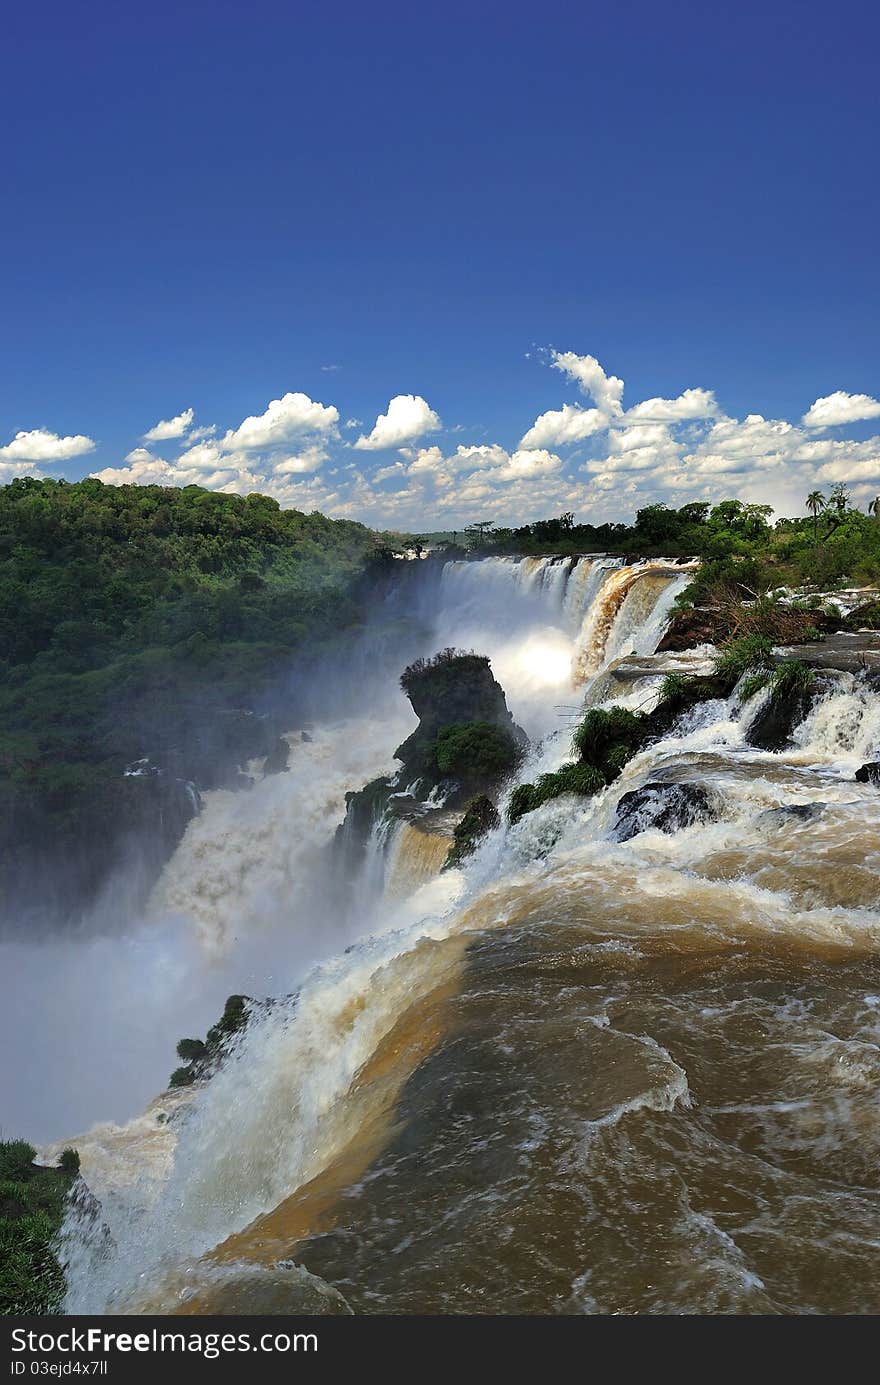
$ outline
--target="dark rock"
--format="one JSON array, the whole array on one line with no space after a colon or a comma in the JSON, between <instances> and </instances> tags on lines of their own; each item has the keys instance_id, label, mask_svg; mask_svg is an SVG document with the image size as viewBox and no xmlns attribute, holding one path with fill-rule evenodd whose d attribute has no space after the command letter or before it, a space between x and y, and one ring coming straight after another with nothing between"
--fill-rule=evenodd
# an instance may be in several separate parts
<instances>
[{"instance_id":1,"label":"dark rock","mask_svg":"<svg viewBox=\"0 0 880 1385\"><path fill-rule=\"evenodd\" d=\"M688 650L703 644L719 644L731 635L731 623L729 614L717 609L695 607L676 612L657 648L657 652L679 652Z\"/></svg>"},{"instance_id":2,"label":"dark rock","mask_svg":"<svg viewBox=\"0 0 880 1385\"><path fill-rule=\"evenodd\" d=\"M862 605L851 612L845 621L845 629L853 631L858 631L866 629L873 630L880 630L880 601L874 600Z\"/></svg>"},{"instance_id":3,"label":"dark rock","mask_svg":"<svg viewBox=\"0 0 880 1385\"><path fill-rule=\"evenodd\" d=\"M263 777L287 771L289 767L289 760L290 748L288 742L280 736L266 758L263 769Z\"/></svg>"},{"instance_id":4,"label":"dark rock","mask_svg":"<svg viewBox=\"0 0 880 1385\"><path fill-rule=\"evenodd\" d=\"M382 776L371 781L360 790L345 794L346 812L344 820L337 830L336 837L337 846L345 855L359 858L369 838L374 826L382 817L395 790L393 776Z\"/></svg>"},{"instance_id":5,"label":"dark rock","mask_svg":"<svg viewBox=\"0 0 880 1385\"><path fill-rule=\"evenodd\" d=\"M345 895L365 859L368 844L374 829L385 817L407 817L422 806L412 797L398 788L396 776L382 776L367 784L360 790L345 794L346 812L343 820L336 830L332 848L337 867L337 883Z\"/></svg>"},{"instance_id":6,"label":"dark rock","mask_svg":"<svg viewBox=\"0 0 880 1385\"><path fill-rule=\"evenodd\" d=\"M681 652L703 644L719 645L738 633L736 608L692 607L675 613L658 647L657 652ZM838 631L842 628L853 628L839 616L821 609L809 609L785 605L780 608L780 620L784 625L773 638L775 642L793 645L816 639L817 631L821 635Z\"/></svg>"},{"instance_id":7,"label":"dark rock","mask_svg":"<svg viewBox=\"0 0 880 1385\"><path fill-rule=\"evenodd\" d=\"M856 781L869 784L876 787L880 786L880 762L868 762L863 765L856 771L855 776Z\"/></svg>"},{"instance_id":8,"label":"dark rock","mask_svg":"<svg viewBox=\"0 0 880 1385\"><path fill-rule=\"evenodd\" d=\"M835 679L829 675L822 675L801 664L781 664L775 678L771 695L760 707L745 733L746 743L756 748L775 752L791 745L795 728L803 722L816 700L832 687ZM785 676L791 670L791 676Z\"/></svg>"},{"instance_id":9,"label":"dark rock","mask_svg":"<svg viewBox=\"0 0 880 1385\"><path fill-rule=\"evenodd\" d=\"M758 825L769 827L782 827L793 822L815 820L827 806L823 803L813 803L809 804L798 804L784 805L761 812L756 820Z\"/></svg>"},{"instance_id":10,"label":"dark rock","mask_svg":"<svg viewBox=\"0 0 880 1385\"><path fill-rule=\"evenodd\" d=\"M713 796L700 784L652 782L623 795L618 804L612 836L617 842L624 842L647 830L652 829L671 834L691 825L716 820L718 816L717 803Z\"/></svg>"},{"instance_id":11,"label":"dark rock","mask_svg":"<svg viewBox=\"0 0 880 1385\"><path fill-rule=\"evenodd\" d=\"M866 674L869 679L880 674L880 635L869 633L832 635L811 644L797 645L796 660L809 667L832 674L851 673L858 675ZM778 664L789 662L791 657L775 653L774 662Z\"/></svg>"},{"instance_id":12,"label":"dark rock","mask_svg":"<svg viewBox=\"0 0 880 1385\"><path fill-rule=\"evenodd\" d=\"M307 731L303 730L301 733L301 743L312 743L313 738Z\"/></svg>"}]
</instances>

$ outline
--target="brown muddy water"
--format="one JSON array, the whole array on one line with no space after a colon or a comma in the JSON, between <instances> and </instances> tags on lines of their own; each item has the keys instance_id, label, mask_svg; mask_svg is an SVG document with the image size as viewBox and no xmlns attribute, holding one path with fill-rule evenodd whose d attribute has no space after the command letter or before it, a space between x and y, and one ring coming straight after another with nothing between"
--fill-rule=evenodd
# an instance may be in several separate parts
<instances>
[{"instance_id":1,"label":"brown muddy water","mask_svg":"<svg viewBox=\"0 0 880 1385\"><path fill-rule=\"evenodd\" d=\"M880 796L853 773L880 748L880 700L866 672L843 673L778 755L752 749L745 738L758 701L708 704L628 765L620 781L595 800L560 799L491 835L463 870L439 873L448 837L406 821L375 844L382 862L368 935L303 981L295 1001L252 1024L235 1055L211 1081L173 1106L162 1098L126 1130L99 1130L78 1142L108 1233L71 1217L66 1234L72 1311L294 1311L320 1300L324 1312L453 1314L856 1314L880 1312L876 1254L880 1243ZM513 572L517 583L552 595L577 668L600 667L585 697L643 705L682 656L650 656L664 625L656 607L682 579L648 568L644 588L618 565L600 573L531 564ZM648 824L624 843L614 836L618 799L647 782L700 784L713 796L714 818L667 835ZM522 773L531 778L567 758L569 732L557 722ZM455 572L450 577L462 607L479 574ZM577 648L586 626L615 657ZM486 576L496 596L514 569ZM526 668L523 686L536 707L534 670ZM185 852L174 866L178 886L187 876Z\"/></svg>"}]
</instances>

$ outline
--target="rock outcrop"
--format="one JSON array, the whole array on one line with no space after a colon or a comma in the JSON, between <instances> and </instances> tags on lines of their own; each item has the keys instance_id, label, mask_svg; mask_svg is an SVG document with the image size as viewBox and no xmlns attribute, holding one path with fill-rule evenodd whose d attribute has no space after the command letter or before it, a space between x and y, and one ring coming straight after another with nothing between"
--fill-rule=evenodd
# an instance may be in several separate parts
<instances>
[{"instance_id":1,"label":"rock outcrop","mask_svg":"<svg viewBox=\"0 0 880 1385\"><path fill-rule=\"evenodd\" d=\"M279 736L274 745L266 757L263 768L263 777L287 771L289 767L290 746L285 738Z\"/></svg>"},{"instance_id":2,"label":"rock outcrop","mask_svg":"<svg viewBox=\"0 0 880 1385\"><path fill-rule=\"evenodd\" d=\"M771 678L769 696L759 707L745 734L747 745L774 752L792 745L795 728L806 718L813 704L834 684L834 676L820 673L799 662L781 663Z\"/></svg>"},{"instance_id":3,"label":"rock outcrop","mask_svg":"<svg viewBox=\"0 0 880 1385\"><path fill-rule=\"evenodd\" d=\"M406 780L421 778L433 786L449 778L466 781L465 790L474 788L478 780L493 784L510 771L528 742L524 732L514 723L502 688L493 675L488 657L446 649L431 659L415 661L401 675L401 685L419 719L419 727L395 750L395 757L402 762Z\"/></svg>"},{"instance_id":4,"label":"rock outcrop","mask_svg":"<svg viewBox=\"0 0 880 1385\"><path fill-rule=\"evenodd\" d=\"M612 835L617 842L626 842L644 831L651 830L672 834L697 823L711 822L719 816L717 801L702 785L694 783L650 782L637 789L624 794L618 803Z\"/></svg>"},{"instance_id":5,"label":"rock outcrop","mask_svg":"<svg viewBox=\"0 0 880 1385\"><path fill-rule=\"evenodd\" d=\"M784 828L794 823L812 821L824 811L826 804L820 802L804 804L788 804L765 810L758 815L757 822L760 826L772 828Z\"/></svg>"},{"instance_id":6,"label":"rock outcrop","mask_svg":"<svg viewBox=\"0 0 880 1385\"><path fill-rule=\"evenodd\" d=\"M495 812L492 796L518 764L529 742L524 732L514 722L503 690L493 675L488 657L446 649L431 659L420 659L405 669L400 682L420 720L417 728L394 752L402 767L396 775L381 776L360 790L346 795L346 816L336 834L336 849L342 852L349 869L361 858L374 825L387 815L407 816L420 811L419 803L440 787L447 808L460 808L473 799L486 800ZM477 821L472 817L465 832L469 838ZM405 786L412 786L418 799L404 792Z\"/></svg>"}]
</instances>

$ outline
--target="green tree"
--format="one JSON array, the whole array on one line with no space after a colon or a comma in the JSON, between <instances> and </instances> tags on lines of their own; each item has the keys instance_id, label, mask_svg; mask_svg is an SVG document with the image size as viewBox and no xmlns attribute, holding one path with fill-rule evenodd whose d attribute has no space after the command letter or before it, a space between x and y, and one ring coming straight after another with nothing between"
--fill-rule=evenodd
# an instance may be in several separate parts
<instances>
[{"instance_id":1,"label":"green tree","mask_svg":"<svg viewBox=\"0 0 880 1385\"><path fill-rule=\"evenodd\" d=\"M489 532L494 526L494 521L480 521L472 524L466 527L465 532L469 537L472 543L476 547L481 547L485 545L486 539Z\"/></svg>"},{"instance_id":2,"label":"green tree","mask_svg":"<svg viewBox=\"0 0 880 1385\"><path fill-rule=\"evenodd\" d=\"M813 523L814 542L818 543L818 516L826 507L826 500L824 494L818 490L812 490L806 499L806 506L812 515Z\"/></svg>"}]
</instances>

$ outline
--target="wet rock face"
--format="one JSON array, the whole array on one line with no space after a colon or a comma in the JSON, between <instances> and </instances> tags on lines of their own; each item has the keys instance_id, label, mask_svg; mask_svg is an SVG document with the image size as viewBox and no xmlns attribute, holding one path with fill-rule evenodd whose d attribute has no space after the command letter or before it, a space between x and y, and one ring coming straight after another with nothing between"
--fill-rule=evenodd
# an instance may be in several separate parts
<instances>
[{"instance_id":1,"label":"wet rock face","mask_svg":"<svg viewBox=\"0 0 880 1385\"><path fill-rule=\"evenodd\" d=\"M750 746L769 751L778 751L790 745L795 727L805 719L813 699L811 691L802 689L793 689L782 696L773 696L761 707L745 733L745 740Z\"/></svg>"},{"instance_id":2,"label":"wet rock face","mask_svg":"<svg viewBox=\"0 0 880 1385\"><path fill-rule=\"evenodd\" d=\"M779 664L773 681L771 695L760 707L745 733L746 743L757 748L773 752L781 750L792 744L795 729L803 722L814 705L835 688L840 675L834 669L813 669L799 661L783 661Z\"/></svg>"},{"instance_id":3,"label":"wet rock face","mask_svg":"<svg viewBox=\"0 0 880 1385\"><path fill-rule=\"evenodd\" d=\"M343 823L336 829L336 850L341 853L343 861L349 866L353 866L363 858L363 854L373 828L386 811L395 789L393 776L381 776L371 781L358 791L351 791L345 795L346 813Z\"/></svg>"},{"instance_id":4,"label":"wet rock face","mask_svg":"<svg viewBox=\"0 0 880 1385\"><path fill-rule=\"evenodd\" d=\"M681 652L706 644L721 644L731 633L731 623L728 615L718 609L697 607L676 612L657 648L657 652Z\"/></svg>"},{"instance_id":5,"label":"wet rock face","mask_svg":"<svg viewBox=\"0 0 880 1385\"><path fill-rule=\"evenodd\" d=\"M623 795L618 804L612 836L615 841L624 842L647 830L658 830L669 835L694 824L715 821L718 816L718 806L712 795L700 784L652 782Z\"/></svg>"},{"instance_id":6,"label":"wet rock face","mask_svg":"<svg viewBox=\"0 0 880 1385\"><path fill-rule=\"evenodd\" d=\"M860 767L855 774L855 779L859 782L869 784L875 787L880 787L880 762L868 762Z\"/></svg>"}]
</instances>

